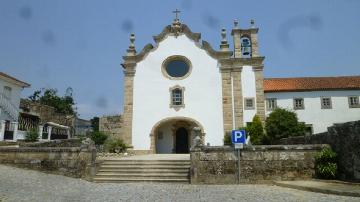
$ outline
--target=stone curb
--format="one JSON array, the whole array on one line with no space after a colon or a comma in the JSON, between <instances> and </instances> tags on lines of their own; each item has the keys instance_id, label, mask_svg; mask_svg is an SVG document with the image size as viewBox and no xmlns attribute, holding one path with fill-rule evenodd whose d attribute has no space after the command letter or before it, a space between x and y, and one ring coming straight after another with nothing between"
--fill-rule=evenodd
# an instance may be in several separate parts
<instances>
[{"instance_id":1,"label":"stone curb","mask_svg":"<svg viewBox=\"0 0 360 202\"><path fill-rule=\"evenodd\" d=\"M360 197L360 193L353 192L349 191L342 191L327 189L323 188L311 187L304 186L291 184L283 183L280 181L273 181L273 184L277 186L289 188L301 190L327 194L332 194L336 195L345 196Z\"/></svg>"}]
</instances>

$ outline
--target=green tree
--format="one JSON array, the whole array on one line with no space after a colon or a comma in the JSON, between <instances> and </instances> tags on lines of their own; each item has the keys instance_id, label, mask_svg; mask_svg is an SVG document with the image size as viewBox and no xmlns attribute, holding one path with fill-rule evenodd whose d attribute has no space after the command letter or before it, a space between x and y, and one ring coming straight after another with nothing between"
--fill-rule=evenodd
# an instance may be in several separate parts
<instances>
[{"instance_id":1,"label":"green tree","mask_svg":"<svg viewBox=\"0 0 360 202\"><path fill-rule=\"evenodd\" d=\"M101 132L97 131L93 131L90 136L90 137L94 142L97 145L103 145L106 140L107 140L108 137L109 136Z\"/></svg>"},{"instance_id":2,"label":"green tree","mask_svg":"<svg viewBox=\"0 0 360 202\"><path fill-rule=\"evenodd\" d=\"M252 123L247 126L246 131L251 137L251 143L257 145L262 144L264 137L264 129L262 125L262 123L259 116L257 115L256 114L253 118Z\"/></svg>"},{"instance_id":3,"label":"green tree","mask_svg":"<svg viewBox=\"0 0 360 202\"><path fill-rule=\"evenodd\" d=\"M270 143L273 143L278 140L282 138L286 138L292 136L296 136L305 135L305 124L303 123L298 122L298 119L296 113L285 109L277 108L272 112L266 120L266 122L265 126L266 130L267 138Z\"/></svg>"},{"instance_id":4,"label":"green tree","mask_svg":"<svg viewBox=\"0 0 360 202\"><path fill-rule=\"evenodd\" d=\"M76 111L75 104L72 94L72 88L68 87L64 96L60 96L56 93L58 93L57 89L46 89L36 90L32 95L28 97L31 101L38 102L42 104L54 107L56 112L71 115L76 115Z\"/></svg>"},{"instance_id":5,"label":"green tree","mask_svg":"<svg viewBox=\"0 0 360 202\"><path fill-rule=\"evenodd\" d=\"M93 129L94 132L99 131L99 117L94 117L89 121L91 121L91 125Z\"/></svg>"}]
</instances>

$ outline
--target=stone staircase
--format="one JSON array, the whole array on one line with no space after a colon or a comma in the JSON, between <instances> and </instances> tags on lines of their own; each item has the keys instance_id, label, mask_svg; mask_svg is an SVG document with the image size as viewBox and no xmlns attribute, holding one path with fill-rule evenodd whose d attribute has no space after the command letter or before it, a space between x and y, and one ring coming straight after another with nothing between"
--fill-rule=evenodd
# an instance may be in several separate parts
<instances>
[{"instance_id":1,"label":"stone staircase","mask_svg":"<svg viewBox=\"0 0 360 202\"><path fill-rule=\"evenodd\" d=\"M6 113L10 116L13 121L17 121L18 119L19 111L18 107L14 106L8 98L2 93L0 93L0 108L2 108L1 112L5 112Z\"/></svg>"},{"instance_id":2,"label":"stone staircase","mask_svg":"<svg viewBox=\"0 0 360 202\"><path fill-rule=\"evenodd\" d=\"M124 159L118 158L120 159L106 159L101 165L96 175L93 179L94 182L114 182L118 183L131 182L158 182L165 183L163 182L176 183L189 183L189 178L190 160L180 160L178 159L174 160L154 159L156 160L150 159L142 160Z\"/></svg>"}]
</instances>

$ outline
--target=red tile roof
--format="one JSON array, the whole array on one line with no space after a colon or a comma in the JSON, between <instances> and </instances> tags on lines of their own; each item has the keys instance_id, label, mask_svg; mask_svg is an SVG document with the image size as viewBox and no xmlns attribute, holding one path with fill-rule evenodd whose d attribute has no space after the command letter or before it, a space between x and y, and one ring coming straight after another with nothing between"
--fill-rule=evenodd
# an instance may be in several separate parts
<instances>
[{"instance_id":1,"label":"red tile roof","mask_svg":"<svg viewBox=\"0 0 360 202\"><path fill-rule=\"evenodd\" d=\"M339 77L311 77L289 78L264 78L264 92L281 92L302 91L316 91L331 90L354 89L360 89L360 76L343 76Z\"/></svg>"},{"instance_id":2,"label":"red tile roof","mask_svg":"<svg viewBox=\"0 0 360 202\"><path fill-rule=\"evenodd\" d=\"M17 79L9 75L2 72L0 72L0 76L5 77L14 81L20 85L20 86L25 87L30 87L30 84L27 83Z\"/></svg>"}]
</instances>

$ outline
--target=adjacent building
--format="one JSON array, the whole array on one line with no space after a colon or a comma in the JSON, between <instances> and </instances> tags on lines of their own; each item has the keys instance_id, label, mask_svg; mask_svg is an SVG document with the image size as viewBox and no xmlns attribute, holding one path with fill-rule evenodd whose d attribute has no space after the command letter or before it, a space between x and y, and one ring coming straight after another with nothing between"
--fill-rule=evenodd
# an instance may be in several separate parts
<instances>
[{"instance_id":1,"label":"adjacent building","mask_svg":"<svg viewBox=\"0 0 360 202\"><path fill-rule=\"evenodd\" d=\"M341 77L315 77L293 78L270 78L264 80L264 89L266 100L266 113L268 114L277 107L284 108L295 111L297 113L299 120L303 122L307 125L309 133L318 133L327 131L327 127L337 124L356 120L360 120L360 106L359 102L360 88L360 76L343 76Z\"/></svg>"},{"instance_id":2,"label":"adjacent building","mask_svg":"<svg viewBox=\"0 0 360 202\"><path fill-rule=\"evenodd\" d=\"M25 88L31 85L2 72L0 72L0 141L7 139L14 139L14 134L18 129L19 108L21 96L21 91Z\"/></svg>"}]
</instances>

